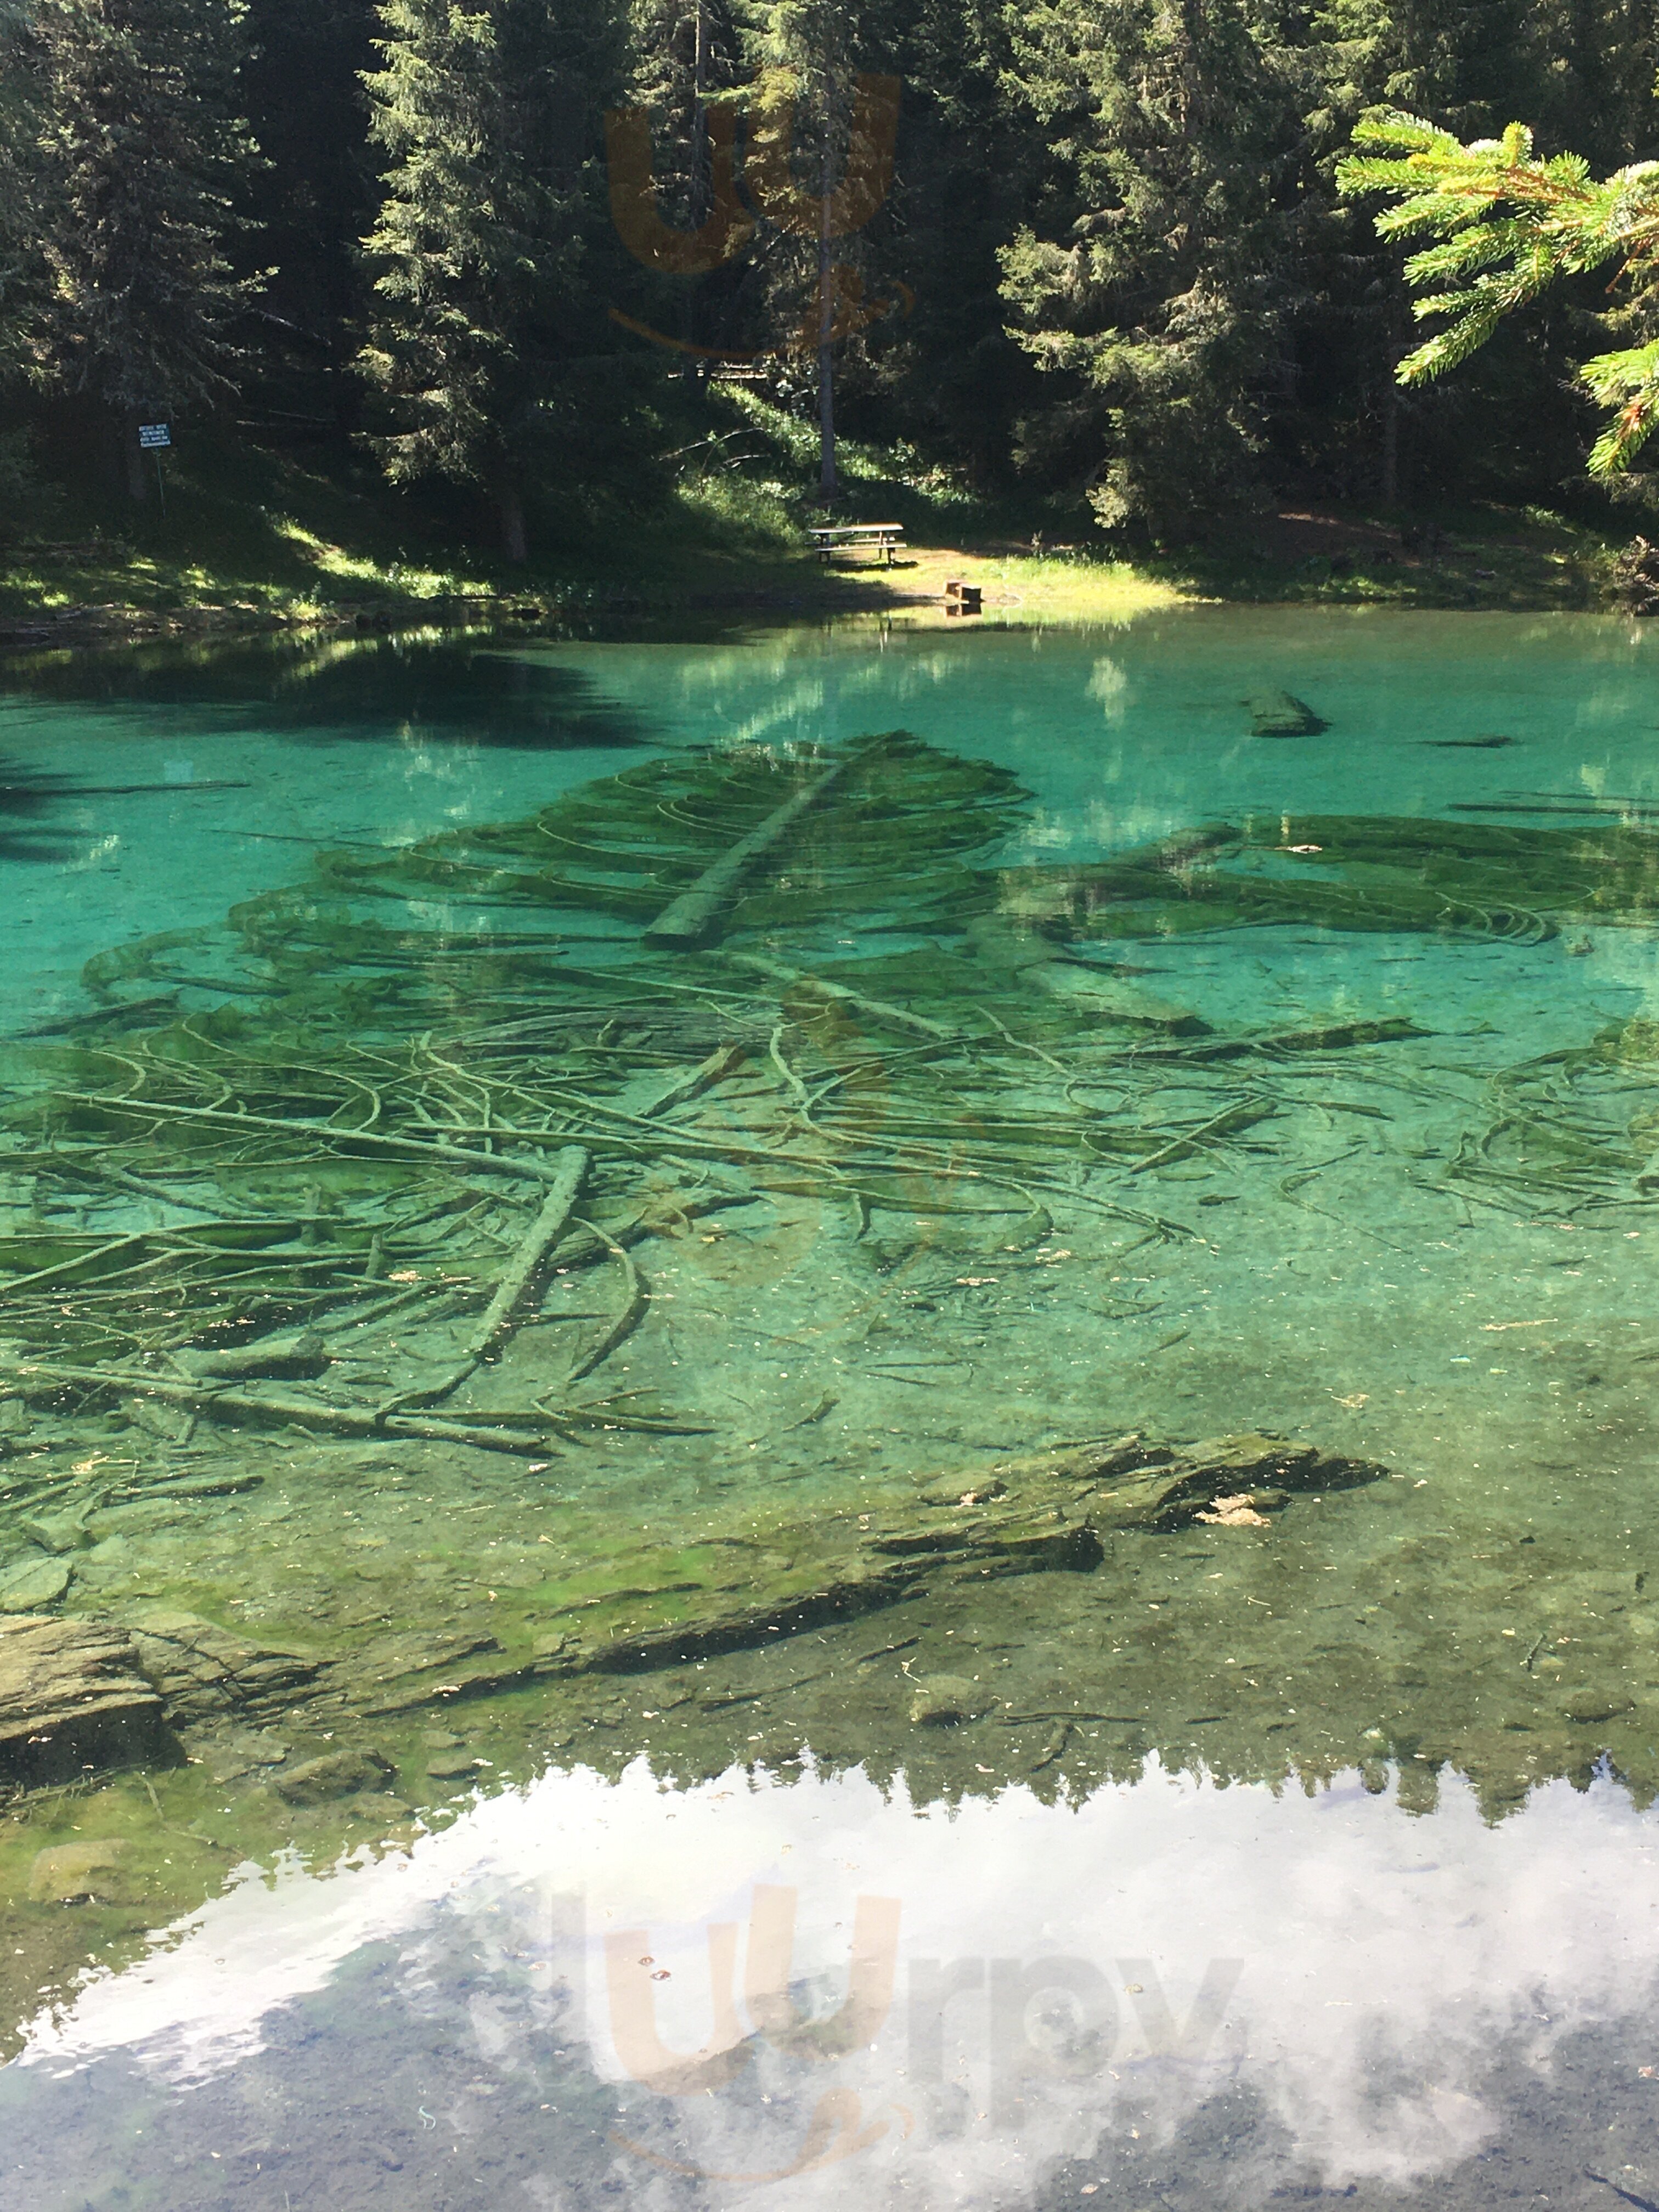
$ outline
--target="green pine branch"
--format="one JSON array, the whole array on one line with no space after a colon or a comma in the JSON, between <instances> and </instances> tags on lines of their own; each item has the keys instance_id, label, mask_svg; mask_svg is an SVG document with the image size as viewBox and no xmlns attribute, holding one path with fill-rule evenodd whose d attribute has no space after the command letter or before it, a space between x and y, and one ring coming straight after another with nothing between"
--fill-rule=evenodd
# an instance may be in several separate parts
<instances>
[{"instance_id":1,"label":"green pine branch","mask_svg":"<svg viewBox=\"0 0 1659 2212\"><path fill-rule=\"evenodd\" d=\"M1511 123L1499 139L1467 143L1415 116L1385 111L1366 117L1352 132L1356 153L1338 166L1338 189L1347 198L1383 193L1395 202L1375 217L1375 230L1384 240L1429 240L1404 264L1417 319L1445 325L1398 363L1401 385L1422 384L1455 370L1490 338L1504 319L1563 280L1620 262L1617 280L1639 289L1659 272L1659 163L1641 162L1598 181L1583 157L1569 153L1540 159L1528 126ZM1659 422L1659 344L1644 344L1603 355L1581 367L1579 377L1591 397L1611 414L1589 456L1590 473L1605 480L1626 471Z\"/></svg>"}]
</instances>

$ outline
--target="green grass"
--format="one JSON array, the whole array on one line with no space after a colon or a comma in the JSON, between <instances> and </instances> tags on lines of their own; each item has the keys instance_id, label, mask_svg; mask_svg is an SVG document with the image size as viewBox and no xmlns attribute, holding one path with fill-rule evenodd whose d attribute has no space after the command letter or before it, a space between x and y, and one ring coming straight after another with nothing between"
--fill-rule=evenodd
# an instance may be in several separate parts
<instances>
[{"instance_id":1,"label":"green grass","mask_svg":"<svg viewBox=\"0 0 1659 2212\"><path fill-rule=\"evenodd\" d=\"M0 544L0 620L94 611L114 629L133 617L309 621L367 606L414 616L446 600L508 597L568 611L759 605L818 611L937 607L949 574L982 585L988 615L1018 622L1114 621L1182 598L1266 603L1564 608L1605 605L1613 548L1622 536L1543 511L1483 508L1438 518L1443 541L1431 556L1398 545L1399 519L1360 510L1321 511L1322 550L1309 555L1273 517L1234 526L1207 548L1129 561L1115 556L1075 504L989 498L910 449L842 440L842 515L902 524L910 556L894 570L820 568L805 546L805 524L817 518L817 428L743 387L715 387L702 415L661 458L654 483L635 500L548 502L533 519L532 560L515 568L469 537L461 501L386 487L365 459L305 460L198 436L167 459L167 510L16 481L8 486Z\"/></svg>"},{"instance_id":2,"label":"green grass","mask_svg":"<svg viewBox=\"0 0 1659 2212\"><path fill-rule=\"evenodd\" d=\"M7 540L0 543L0 613L17 617L97 606L161 614L207 609L304 617L362 599L418 602L493 587L489 566L462 553L434 556L407 526L395 495L370 493L276 456L208 445L188 458L168 457L164 513L155 495L143 506L38 489L14 502Z\"/></svg>"},{"instance_id":3,"label":"green grass","mask_svg":"<svg viewBox=\"0 0 1659 2212\"><path fill-rule=\"evenodd\" d=\"M1412 519L1375 510L1346 508L1331 514L1333 550L1297 556L1272 543L1274 532L1243 526L1214 547L1151 564L1190 592L1232 602L1404 605L1443 609L1586 610L1608 605L1613 559L1626 532L1578 522L1547 509L1473 505L1438 514L1438 543L1409 550L1398 541Z\"/></svg>"}]
</instances>

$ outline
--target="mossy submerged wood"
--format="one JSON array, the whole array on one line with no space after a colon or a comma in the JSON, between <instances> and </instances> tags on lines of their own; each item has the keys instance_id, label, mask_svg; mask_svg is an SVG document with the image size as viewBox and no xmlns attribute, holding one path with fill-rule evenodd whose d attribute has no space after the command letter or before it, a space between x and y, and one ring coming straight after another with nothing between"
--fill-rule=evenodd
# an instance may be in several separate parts
<instances>
[{"instance_id":1,"label":"mossy submerged wood","mask_svg":"<svg viewBox=\"0 0 1659 2212\"><path fill-rule=\"evenodd\" d=\"M648 921L817 775L827 756L703 755L628 770L519 823L322 860L311 883L244 902L222 929L168 933L89 965L100 1021L9 1052L6 1356L28 1431L78 1449L84 1474L3 1470L11 1525L64 1569L152 1512L210 1514L212 1499L247 1496L246 1454L302 1450L321 1485L349 1443L485 1455L558 1504L543 1635L504 1634L394 1693L399 1712L447 1697L678 1665L682 1650L728 1650L923 1588L939 1593L1066 1564L1090 1537L1060 1520L1013 1540L1026 1500L942 1547L910 1506L873 1519L848 1498L803 1522L785 1491L736 1553L740 1520L684 1521L619 1549L606 1513L573 1512L584 1437L701 1455L726 1449L708 1379L655 1356L636 1382L634 1346L678 1320L656 1257L720 1232L759 1267L799 1202L836 1223L872 1279L907 1284L898 1328L870 1337L871 1374L921 1389L944 1352L932 1316L1002 1275L1142 1240L1205 1260L1213 1228L1181 1183L1278 1166L1283 1205L1313 1206L1305 1138L1340 1066L1358 1073L1341 1111L1383 1115L1391 1055L1425 1026L1384 1011L1224 1030L1091 947L1099 937L1154 944L1170 914L1198 929L1328 925L1536 942L1567 920L1644 917L1654 856L1649 833L1609 825L1536 830L1378 817L1265 815L1172 836L1101 866L1004 864L1028 805L1012 776L889 737L737 887L715 943L689 951L648 945ZM1443 1170L1446 1184L1508 1206L1625 1205L1638 1194L1640 1097L1610 1135L1599 1083L1650 1084L1650 1040L1634 1021L1548 1063L1511 1070ZM1112 1540L1197 1524L1273 1528L1283 1489L1209 1467L1173 1517L1149 1491ZM586 1157L579 1206L550 1252L534 1244L562 1153ZM343 1651L328 1694L365 1711L362 1663ZM858 1566L877 1538L932 1579ZM67 1230L46 1201L71 1194L85 1226ZM744 1278L703 1292L742 1314ZM478 1360L482 1316L507 1315ZM1554 1085L1547 1114L1515 1098ZM559 1285L586 1286L565 1322ZM981 1461L952 1480L976 1497Z\"/></svg>"},{"instance_id":2,"label":"mossy submerged wood","mask_svg":"<svg viewBox=\"0 0 1659 2212\"><path fill-rule=\"evenodd\" d=\"M83 1189L124 1218L136 1196L162 1200L178 1218L78 1237L15 1225L0 1245L18 1346L70 1364L340 1315L355 1328L394 1260L443 1257L441 1298L459 1310L485 1297L496 1278L465 1234L483 1186L541 1182L558 1142L580 1133L600 1163L590 1261L639 1229L627 1197L641 1163L665 1152L695 1155L704 1202L741 1206L781 1171L868 1211L902 1177L907 1203L938 1204L969 1157L982 1201L1047 1219L1039 1187L1063 1163L1121 1159L1127 1174L1191 1150L1188 1139L1147 1146L1137 1123L1078 1101L1030 1102L1011 1082L1010 1018L1036 1039L1094 1024L1119 1085L1163 1086L1169 1064L1364 1047L1412 1032L1397 1020L1179 1043L1193 1018L1084 957L1088 940L1267 924L1540 936L1571 919L1643 921L1659 902L1659 837L1628 825L1523 829L1406 818L1285 815L1209 828L1090 868L992 865L1026 801L1013 778L892 732L830 756L740 748L632 767L519 823L448 833L384 854L323 854L312 887L268 894L233 910L229 932L168 932L89 962L86 981L106 1009L100 1039L13 1050L12 1171ZM721 1047L784 1080L789 1143L765 1146L653 1125L650 1078ZM691 936L664 945L636 930L805 793L813 799L724 890ZM1209 1079L1196 1143L1270 1118L1249 1078ZM1564 1171L1628 1173L1640 1160L1559 1128L1552 1145ZM559 931L456 927L474 905L538 909ZM1483 1134L1469 1171L1486 1176L1512 1115ZM685 958L717 917L732 947ZM825 912L857 957L823 958ZM939 1040L896 1054L882 1028ZM1075 1202L1125 1213L1085 1184Z\"/></svg>"}]
</instances>

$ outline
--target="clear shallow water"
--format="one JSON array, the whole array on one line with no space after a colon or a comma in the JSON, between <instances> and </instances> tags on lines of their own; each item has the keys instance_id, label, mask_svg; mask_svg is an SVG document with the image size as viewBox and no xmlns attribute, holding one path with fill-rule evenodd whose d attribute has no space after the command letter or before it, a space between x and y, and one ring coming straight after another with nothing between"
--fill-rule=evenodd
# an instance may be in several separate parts
<instances>
[{"instance_id":1,"label":"clear shallow water","mask_svg":"<svg viewBox=\"0 0 1659 2212\"><path fill-rule=\"evenodd\" d=\"M7 2122L37 2202L835 2202L852 2177L885 2202L1143 2203L1312 2190L1646 2196L1649 1802L1659 1778L1659 1563L1650 1540L1654 1059L1653 643L1623 622L1192 611L1097 635L785 633L721 644L507 639L38 666L0 704L15 837L0 876L21 955L0 980L11 1102L0 1195L11 1363L0 1599L10 1620L101 1623L167 1698L167 1736L26 1772L0 1832L12 1922ZM710 860L850 758L684 946L641 933ZM1251 735L1253 698L1302 698L1329 727L1291 739ZM849 1943L866 1953L870 2018L799 2033L842 2003ZM532 1237L574 1148L580 1184L538 1258ZM662 2080L667 2052L714 2046L710 2075ZM529 1254L492 1337L473 1332Z\"/></svg>"}]
</instances>

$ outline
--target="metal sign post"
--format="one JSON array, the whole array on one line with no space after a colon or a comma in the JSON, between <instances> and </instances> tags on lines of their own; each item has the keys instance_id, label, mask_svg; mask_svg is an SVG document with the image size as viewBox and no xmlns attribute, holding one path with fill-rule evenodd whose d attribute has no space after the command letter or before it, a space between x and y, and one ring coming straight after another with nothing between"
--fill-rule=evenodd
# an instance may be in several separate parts
<instances>
[{"instance_id":1,"label":"metal sign post","mask_svg":"<svg viewBox=\"0 0 1659 2212\"><path fill-rule=\"evenodd\" d=\"M140 450L154 452L161 515L165 516L166 508L164 480L161 465L161 453L172 447L171 424L165 421L138 423L137 435Z\"/></svg>"}]
</instances>

